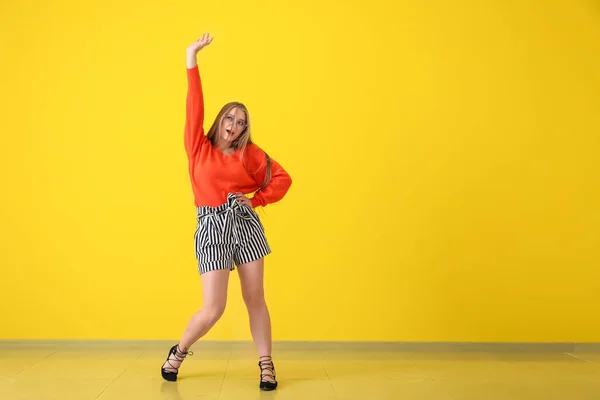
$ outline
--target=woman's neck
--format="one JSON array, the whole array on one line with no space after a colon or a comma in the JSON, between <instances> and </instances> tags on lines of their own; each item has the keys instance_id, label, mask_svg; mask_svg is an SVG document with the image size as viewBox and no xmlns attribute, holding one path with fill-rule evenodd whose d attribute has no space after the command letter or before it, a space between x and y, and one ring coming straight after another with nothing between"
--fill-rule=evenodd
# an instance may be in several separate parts
<instances>
[{"instance_id":1,"label":"woman's neck","mask_svg":"<svg viewBox=\"0 0 600 400\"><path fill-rule=\"evenodd\" d=\"M235 148L232 143L227 141L220 138L218 138L215 145L217 148L225 154L230 154L234 153L236 149Z\"/></svg>"}]
</instances>

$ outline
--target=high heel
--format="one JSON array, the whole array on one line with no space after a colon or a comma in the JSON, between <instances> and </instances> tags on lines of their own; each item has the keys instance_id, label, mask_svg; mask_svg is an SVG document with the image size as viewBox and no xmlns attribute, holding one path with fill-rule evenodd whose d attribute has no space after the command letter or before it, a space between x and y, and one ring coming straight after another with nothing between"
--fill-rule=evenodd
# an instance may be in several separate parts
<instances>
[{"instance_id":1,"label":"high heel","mask_svg":"<svg viewBox=\"0 0 600 400\"><path fill-rule=\"evenodd\" d=\"M278 385L276 378L275 368L270 356L262 356L259 358L266 358L266 360L259 360L258 365L261 369L261 378L259 386L261 390L270 391L276 389ZM273 382L265 380L264 381L264 377L271 377L275 381ZM272 374L264 374L264 370L270 371Z\"/></svg>"},{"instance_id":2,"label":"high heel","mask_svg":"<svg viewBox=\"0 0 600 400\"><path fill-rule=\"evenodd\" d=\"M187 355L193 355L193 352L189 351L180 351L178 345L178 344L170 348L167 358L166 363L171 367L161 367L161 375L165 380L173 382L177 380L178 370L179 367L175 368L170 361L179 361L181 366L181 364ZM170 360L170 355L174 355L174 360Z\"/></svg>"}]
</instances>

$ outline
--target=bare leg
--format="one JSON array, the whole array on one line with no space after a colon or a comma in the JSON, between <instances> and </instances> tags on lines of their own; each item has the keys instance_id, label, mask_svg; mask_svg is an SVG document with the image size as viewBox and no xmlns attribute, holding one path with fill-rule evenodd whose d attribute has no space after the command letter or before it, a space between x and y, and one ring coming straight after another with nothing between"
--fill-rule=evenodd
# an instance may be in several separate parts
<instances>
[{"instance_id":1,"label":"bare leg","mask_svg":"<svg viewBox=\"0 0 600 400\"><path fill-rule=\"evenodd\" d=\"M266 303L264 295L264 257L259 260L240 265L238 269L241 285L243 298L247 308L249 317L251 333L259 356L263 366L271 367L272 363L271 358L272 344L270 315ZM263 379L271 382L275 382L273 371L266 368L263 372Z\"/></svg>"},{"instance_id":2,"label":"bare leg","mask_svg":"<svg viewBox=\"0 0 600 400\"><path fill-rule=\"evenodd\" d=\"M203 308L191 317L179 343L178 350L185 353L194 343L208 332L212 328L222 315L225 309L230 270L226 269L208 272L201 275L203 298ZM167 364L167 362L162 366L170 372L176 372L182 361L171 355Z\"/></svg>"}]
</instances>

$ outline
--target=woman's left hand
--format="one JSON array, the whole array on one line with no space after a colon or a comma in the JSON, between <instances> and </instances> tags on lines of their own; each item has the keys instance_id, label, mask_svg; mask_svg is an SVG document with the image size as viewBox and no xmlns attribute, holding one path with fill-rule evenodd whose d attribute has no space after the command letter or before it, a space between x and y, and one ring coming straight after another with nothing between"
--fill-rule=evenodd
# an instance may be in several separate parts
<instances>
[{"instance_id":1,"label":"woman's left hand","mask_svg":"<svg viewBox=\"0 0 600 400\"><path fill-rule=\"evenodd\" d=\"M251 200L242 193L241 192L237 192L235 195L238 202L249 207L250 208L252 208L252 205Z\"/></svg>"}]
</instances>

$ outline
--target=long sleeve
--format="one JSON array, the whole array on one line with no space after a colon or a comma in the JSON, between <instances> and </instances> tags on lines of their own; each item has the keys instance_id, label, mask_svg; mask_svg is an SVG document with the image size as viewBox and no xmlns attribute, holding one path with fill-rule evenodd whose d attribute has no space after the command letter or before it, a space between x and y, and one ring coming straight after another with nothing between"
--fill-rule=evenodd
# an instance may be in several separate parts
<instances>
[{"instance_id":1,"label":"long sleeve","mask_svg":"<svg viewBox=\"0 0 600 400\"><path fill-rule=\"evenodd\" d=\"M186 114L184 140L185 149L189 159L194 158L198 151L203 141L207 140L205 135L203 126L204 120L204 101L201 81L197 64L195 67L187 69L187 80L188 84L186 102Z\"/></svg>"},{"instance_id":2,"label":"long sleeve","mask_svg":"<svg viewBox=\"0 0 600 400\"><path fill-rule=\"evenodd\" d=\"M271 158L271 179L265 187L255 193L251 200L253 208L259 206L265 206L276 202L280 200L285 196L292 184L292 180L290 176L280 164ZM267 172L266 165L266 155L257 145L250 145L248 148L249 152L248 157L249 170L257 185L262 186Z\"/></svg>"}]
</instances>

